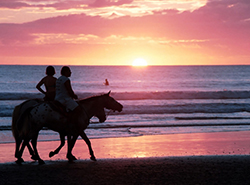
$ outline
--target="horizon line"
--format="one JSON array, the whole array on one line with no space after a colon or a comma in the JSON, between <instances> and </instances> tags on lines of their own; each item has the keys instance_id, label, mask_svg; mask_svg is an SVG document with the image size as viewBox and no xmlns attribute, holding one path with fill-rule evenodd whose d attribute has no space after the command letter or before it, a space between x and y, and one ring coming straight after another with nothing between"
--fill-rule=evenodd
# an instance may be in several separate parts
<instances>
[{"instance_id":1,"label":"horizon line","mask_svg":"<svg viewBox=\"0 0 250 185\"><path fill-rule=\"evenodd\" d=\"M189 65L154 65L140 66L124 65L86 65L72 64L64 65L66 64L61 65L55 64L0 64L0 65L5 66L36 66L67 66L80 66L99 67L109 67L113 66L120 67L131 67L138 68L155 67L160 67L169 66L167 67L176 66L250 66L250 64L217 64L205 64Z\"/></svg>"}]
</instances>

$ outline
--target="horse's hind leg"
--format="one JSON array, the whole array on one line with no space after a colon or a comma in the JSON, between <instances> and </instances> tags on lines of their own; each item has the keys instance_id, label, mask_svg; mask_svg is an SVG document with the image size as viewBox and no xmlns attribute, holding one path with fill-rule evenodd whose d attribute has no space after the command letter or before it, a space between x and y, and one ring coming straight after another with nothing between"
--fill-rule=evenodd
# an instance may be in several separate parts
<instances>
[{"instance_id":1,"label":"horse's hind leg","mask_svg":"<svg viewBox=\"0 0 250 185\"><path fill-rule=\"evenodd\" d=\"M20 139L16 139L15 141L16 145L15 152L15 156L17 159L15 162L20 165L21 165L22 161L23 163L24 161L21 156L21 154L19 150L20 146L22 142L22 140Z\"/></svg>"},{"instance_id":2,"label":"horse's hind leg","mask_svg":"<svg viewBox=\"0 0 250 185\"><path fill-rule=\"evenodd\" d=\"M27 147L31 156L31 159L36 161L37 159L38 161L38 157L34 154L34 151L29 143L27 143Z\"/></svg>"},{"instance_id":3,"label":"horse's hind leg","mask_svg":"<svg viewBox=\"0 0 250 185\"><path fill-rule=\"evenodd\" d=\"M34 153L37 158L39 165L45 164L45 163L40 157L38 153L37 146L37 141L38 133L34 138L33 137L31 142L34 150Z\"/></svg>"},{"instance_id":4,"label":"horse's hind leg","mask_svg":"<svg viewBox=\"0 0 250 185\"><path fill-rule=\"evenodd\" d=\"M94 153L92 149L91 143L84 131L80 134L82 138L84 140L88 146L90 155L91 155L90 159L94 161L96 161L96 159L94 155Z\"/></svg>"},{"instance_id":5,"label":"horse's hind leg","mask_svg":"<svg viewBox=\"0 0 250 185\"><path fill-rule=\"evenodd\" d=\"M34 152L29 143L29 142L26 141L28 140L23 141L23 144L21 139L17 139L16 142L15 156L17 159L16 163L20 165L20 164L25 161L22 159L22 155L26 145L27 145L29 152L31 156L31 159L35 160L39 160L38 159L34 153ZM21 144L22 143L21 149L20 146ZM19 147L20 149L19 151Z\"/></svg>"},{"instance_id":6,"label":"horse's hind leg","mask_svg":"<svg viewBox=\"0 0 250 185\"><path fill-rule=\"evenodd\" d=\"M18 139L20 140L16 141L16 155L15 155L17 159L17 161L14 161L18 164L21 165L22 162L24 162L23 158L22 160L22 155L26 145L28 144L29 140L30 139L24 139L24 140L20 149L19 151L19 147L21 144L22 140Z\"/></svg>"},{"instance_id":7,"label":"horse's hind leg","mask_svg":"<svg viewBox=\"0 0 250 185\"><path fill-rule=\"evenodd\" d=\"M60 135L60 141L61 141L60 145L55 151L51 151L49 154L49 156L50 158L57 154L58 154L61 149L65 144L65 136L61 134Z\"/></svg>"}]
</instances>

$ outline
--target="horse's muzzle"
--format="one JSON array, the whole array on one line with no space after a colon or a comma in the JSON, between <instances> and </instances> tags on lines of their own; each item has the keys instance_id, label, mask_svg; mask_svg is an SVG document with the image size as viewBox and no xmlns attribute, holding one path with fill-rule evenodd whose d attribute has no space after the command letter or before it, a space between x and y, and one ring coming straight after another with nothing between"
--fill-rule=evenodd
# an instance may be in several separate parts
<instances>
[{"instance_id":1,"label":"horse's muzzle","mask_svg":"<svg viewBox=\"0 0 250 185\"><path fill-rule=\"evenodd\" d=\"M123 108L123 105L121 105L120 110L119 108L118 112L121 112Z\"/></svg>"}]
</instances>

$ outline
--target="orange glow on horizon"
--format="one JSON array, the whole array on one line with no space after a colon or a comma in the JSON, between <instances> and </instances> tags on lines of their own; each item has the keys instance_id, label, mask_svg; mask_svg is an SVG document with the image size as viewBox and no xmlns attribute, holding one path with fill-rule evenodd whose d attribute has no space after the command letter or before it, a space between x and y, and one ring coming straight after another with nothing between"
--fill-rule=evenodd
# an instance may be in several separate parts
<instances>
[{"instance_id":1,"label":"orange glow on horizon","mask_svg":"<svg viewBox=\"0 0 250 185\"><path fill-rule=\"evenodd\" d=\"M250 5L245 1L238 2L239 6L234 6L232 2L223 2L211 3L207 0L154 1L150 0L124 1L74 1L74 3L61 2L60 0L48 1L41 1L23 1L22 5L8 1L0 7L0 59L0 64L13 65L81 65L136 66L193 65L250 65L249 38L250 29L244 25L249 24L248 15ZM227 26L225 22L231 22ZM139 56L143 58L134 59Z\"/></svg>"}]
</instances>

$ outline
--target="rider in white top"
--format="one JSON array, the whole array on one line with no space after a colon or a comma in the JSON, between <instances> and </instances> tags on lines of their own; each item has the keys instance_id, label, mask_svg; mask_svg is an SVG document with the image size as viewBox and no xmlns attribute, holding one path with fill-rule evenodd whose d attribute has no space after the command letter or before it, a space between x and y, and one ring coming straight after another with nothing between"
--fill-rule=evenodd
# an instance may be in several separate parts
<instances>
[{"instance_id":1,"label":"rider in white top","mask_svg":"<svg viewBox=\"0 0 250 185\"><path fill-rule=\"evenodd\" d=\"M79 106L78 105L73 99L78 99L77 95L76 95L72 89L69 77L71 76L71 72L69 67L65 66L61 69L61 75L63 75L59 77L56 82L56 93L55 100L61 103L62 104L68 109L72 111Z\"/></svg>"}]
</instances>

